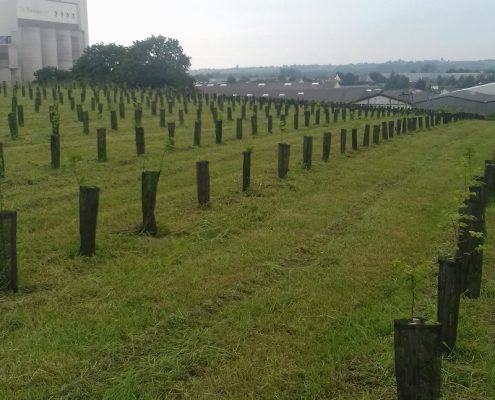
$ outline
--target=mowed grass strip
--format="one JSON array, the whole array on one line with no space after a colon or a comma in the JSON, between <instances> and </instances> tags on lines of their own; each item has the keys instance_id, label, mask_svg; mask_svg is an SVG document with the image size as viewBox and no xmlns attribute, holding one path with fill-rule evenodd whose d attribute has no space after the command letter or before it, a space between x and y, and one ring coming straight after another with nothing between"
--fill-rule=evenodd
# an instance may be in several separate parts
<instances>
[{"instance_id":1,"label":"mowed grass strip","mask_svg":"<svg viewBox=\"0 0 495 400\"><path fill-rule=\"evenodd\" d=\"M293 146L290 177L284 182L276 180L276 146L282 134L264 135L218 146L208 145L201 149L179 148L167 154L156 207L161 238L149 239L133 234L140 221L140 172L143 165L157 167L167 134L147 121L148 160L136 159L131 127L109 134L109 164L96 164L95 134L85 138L76 126L67 130L65 151L84 155L78 172L102 188L97 257L88 261L77 258L77 186L66 161L62 171L50 171L45 132L32 134L32 149L21 155L17 142L9 153L12 173L3 187L8 205L20 210L21 295L2 295L2 358L0 386L6 398L268 398L393 398L392 319L409 315L409 294L397 276L397 264L430 264L440 252L452 249L452 220L464 185L462 157L471 145L476 150L473 165L480 167L495 143L491 123L466 122L392 140L386 144L345 157L338 156L335 140L330 164L316 162L312 172L300 168L303 132L315 132L315 159L324 127L282 135ZM452 364L446 364L446 398L489 398L492 373L489 369L470 381L487 363L472 356L492 351L490 341L463 353L463 338L473 334L489 337L490 326L479 327L472 320L461 333L459 358ZM205 157L211 161L213 204L209 210L196 209L194 162ZM240 193L241 152L248 146L253 147L253 190L247 197ZM418 310L434 318L434 284L428 284L422 292ZM479 302L478 315L489 308L489 298Z\"/></svg>"}]
</instances>

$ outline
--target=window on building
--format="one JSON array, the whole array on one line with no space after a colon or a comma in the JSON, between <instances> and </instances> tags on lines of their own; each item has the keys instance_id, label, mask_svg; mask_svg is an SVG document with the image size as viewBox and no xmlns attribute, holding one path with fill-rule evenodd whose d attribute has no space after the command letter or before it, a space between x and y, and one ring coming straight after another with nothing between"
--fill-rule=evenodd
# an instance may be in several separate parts
<instances>
[{"instance_id":1,"label":"window on building","mask_svg":"<svg viewBox=\"0 0 495 400\"><path fill-rule=\"evenodd\" d=\"M9 68L9 55L8 48L0 46L0 67L5 68Z\"/></svg>"},{"instance_id":2,"label":"window on building","mask_svg":"<svg viewBox=\"0 0 495 400\"><path fill-rule=\"evenodd\" d=\"M0 36L0 44L11 44L12 42L12 37L10 36Z\"/></svg>"}]
</instances>

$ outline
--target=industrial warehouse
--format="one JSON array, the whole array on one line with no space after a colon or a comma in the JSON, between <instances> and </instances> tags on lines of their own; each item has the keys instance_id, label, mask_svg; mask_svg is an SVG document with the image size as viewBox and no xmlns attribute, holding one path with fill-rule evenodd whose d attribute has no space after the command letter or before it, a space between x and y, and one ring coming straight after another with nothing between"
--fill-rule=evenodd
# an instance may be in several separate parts
<instances>
[{"instance_id":1,"label":"industrial warehouse","mask_svg":"<svg viewBox=\"0 0 495 400\"><path fill-rule=\"evenodd\" d=\"M308 83L285 83L271 82L273 83L196 84L196 89L205 94L219 94L228 96L253 97L259 97L306 100L382 107L401 108L417 108L435 110L461 111L486 116L495 115L495 83L482 85L455 91L436 94L426 91L412 89L396 90L386 90L370 86L336 86L332 83L320 82Z\"/></svg>"},{"instance_id":2,"label":"industrial warehouse","mask_svg":"<svg viewBox=\"0 0 495 400\"><path fill-rule=\"evenodd\" d=\"M79 0L58 1L53 0L0 0L0 81L4 81L9 84L18 81L32 81L36 71L45 67L54 67L64 70L68 70L72 68L74 61L78 59L89 44L88 33L87 0Z\"/></svg>"}]
</instances>

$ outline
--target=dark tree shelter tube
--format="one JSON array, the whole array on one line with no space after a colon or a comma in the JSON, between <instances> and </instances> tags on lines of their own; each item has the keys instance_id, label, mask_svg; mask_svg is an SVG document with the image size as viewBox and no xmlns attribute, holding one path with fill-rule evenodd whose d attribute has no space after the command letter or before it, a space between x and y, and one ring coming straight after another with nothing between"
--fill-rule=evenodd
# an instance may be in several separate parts
<instances>
[{"instance_id":1,"label":"dark tree shelter tube","mask_svg":"<svg viewBox=\"0 0 495 400\"><path fill-rule=\"evenodd\" d=\"M80 256L90 257L94 255L96 250L96 235L97 219L99 203L99 197L100 189L96 187L87 187L81 186L80 189L79 203L80 207Z\"/></svg>"},{"instance_id":2,"label":"dark tree shelter tube","mask_svg":"<svg viewBox=\"0 0 495 400\"><path fill-rule=\"evenodd\" d=\"M155 236L157 235L157 227L155 215L156 199L158 184L160 176L160 171L143 171L142 176L142 227L140 233Z\"/></svg>"}]
</instances>

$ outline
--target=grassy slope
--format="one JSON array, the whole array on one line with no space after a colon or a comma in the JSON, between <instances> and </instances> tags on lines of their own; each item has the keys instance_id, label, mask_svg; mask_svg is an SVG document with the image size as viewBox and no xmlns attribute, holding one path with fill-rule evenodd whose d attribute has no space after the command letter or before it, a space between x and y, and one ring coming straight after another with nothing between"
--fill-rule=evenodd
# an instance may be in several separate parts
<instances>
[{"instance_id":1,"label":"grassy slope","mask_svg":"<svg viewBox=\"0 0 495 400\"><path fill-rule=\"evenodd\" d=\"M192 119L177 132L177 150L167 153L160 182L157 209L160 239L138 237L133 233L140 220L140 170L158 167L166 135L147 110L145 124L148 156L146 162L136 158L130 117L118 131L108 133L109 163L96 163L96 122L92 121L92 134L84 137L80 126L64 106L62 129L63 169L53 172L49 166L47 102L39 116L34 116L26 100L27 125L16 143L4 138L8 181L3 186L6 207L19 210L20 295L0 294L0 397L8 399L60 398L75 399L235 398L298 399L394 399L392 319L409 315L409 295L397 271L405 264L429 266L430 277L422 284L417 313L434 318L435 256L452 250L452 221L464 184L462 156L471 145L476 149L474 165L480 167L495 146L492 123L464 123L394 139L385 145L341 157L334 142L330 164L316 162L312 172L299 167L303 133L315 134L315 158L319 157L323 127L281 134L250 136L247 122L243 142L228 140L221 147L215 146L210 119L205 112L202 148L192 149ZM494 253L489 247L483 300L463 303L458 358L445 364L445 399L486 399L495 397L493 306L494 291L492 264ZM83 156L78 174L102 189L98 233L98 256L87 261L78 257L78 188L67 159L71 153ZM195 160L211 160L213 207L199 211L195 197ZM291 173L286 181L276 180L276 150L281 137L292 144ZM247 196L240 194L241 151L253 147L253 191ZM329 126L335 134L341 127L359 127L361 141L363 120ZM5 121L8 101L0 97L0 121ZM233 124L227 124L224 136L234 138Z\"/></svg>"}]
</instances>

